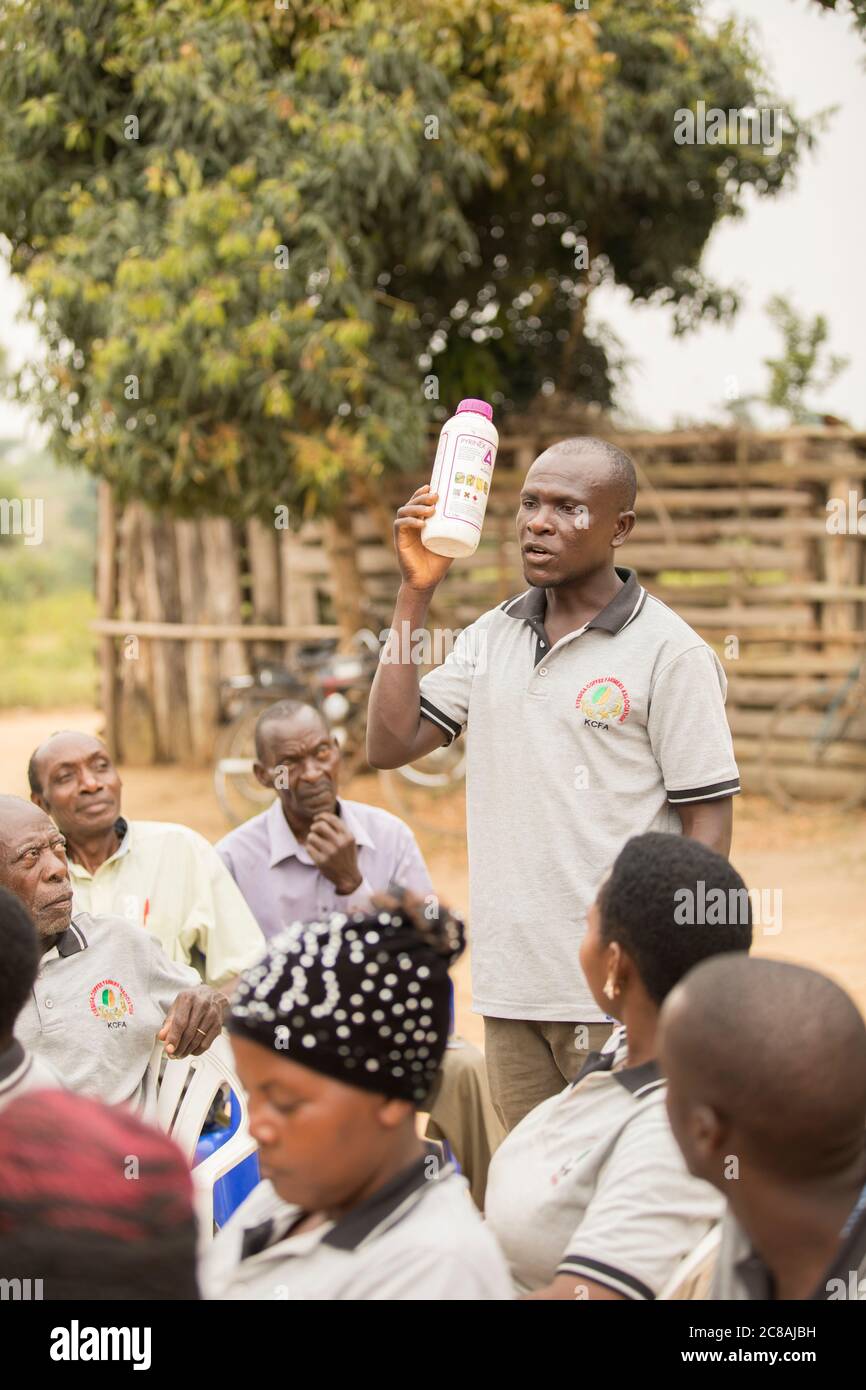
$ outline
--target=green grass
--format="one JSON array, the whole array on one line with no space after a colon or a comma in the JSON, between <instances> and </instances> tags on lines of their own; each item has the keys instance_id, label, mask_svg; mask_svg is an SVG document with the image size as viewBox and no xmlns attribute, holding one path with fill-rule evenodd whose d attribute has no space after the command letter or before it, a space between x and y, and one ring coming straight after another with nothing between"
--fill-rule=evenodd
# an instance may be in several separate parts
<instances>
[{"instance_id":1,"label":"green grass","mask_svg":"<svg viewBox=\"0 0 866 1390\"><path fill-rule=\"evenodd\" d=\"M95 599L89 589L78 587L18 601L8 599L0 604L0 707L25 706L37 708L95 703L97 672L95 657L96 639L87 626L96 615Z\"/></svg>"}]
</instances>

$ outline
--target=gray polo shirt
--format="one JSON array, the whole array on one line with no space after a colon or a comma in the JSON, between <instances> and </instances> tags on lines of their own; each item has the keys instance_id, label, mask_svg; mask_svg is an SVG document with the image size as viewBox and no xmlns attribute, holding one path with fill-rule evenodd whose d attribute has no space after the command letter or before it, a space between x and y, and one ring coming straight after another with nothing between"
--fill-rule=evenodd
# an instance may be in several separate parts
<instances>
[{"instance_id":1,"label":"gray polo shirt","mask_svg":"<svg viewBox=\"0 0 866 1390\"><path fill-rule=\"evenodd\" d=\"M712 1186L689 1175L669 1126L664 1101L665 1083L655 1062L614 1071L627 1055L624 1030L618 1029L601 1053L592 1053L575 1082L533 1109L507 1136L490 1161L485 1204L486 1219L509 1263L518 1292L530 1292L547 1286L559 1274L595 1281L633 1301L653 1300L681 1261L720 1217L725 1202Z\"/></svg>"},{"instance_id":2,"label":"gray polo shirt","mask_svg":"<svg viewBox=\"0 0 866 1390\"><path fill-rule=\"evenodd\" d=\"M578 952L588 910L600 881L629 837L649 831L682 833L676 806L731 796L740 786L725 709L726 678L714 651L668 607L645 592L631 570L617 570L624 583L615 598L583 628L550 645L544 625L546 590L536 587L486 613L461 633L445 662L421 680L421 713L440 727L449 741L465 730L467 739L467 799L474 1011L495 1017L563 1021L604 1021L579 970Z\"/></svg>"},{"instance_id":3,"label":"gray polo shirt","mask_svg":"<svg viewBox=\"0 0 866 1390\"><path fill-rule=\"evenodd\" d=\"M262 1182L222 1228L206 1256L201 1282L206 1298L231 1300L370 1301L510 1300L514 1297L505 1261L471 1201L465 1179L449 1167L437 1177L430 1174L431 1159L421 1159L338 1222L328 1222L295 1236L290 1233L304 1213L280 1200L269 1182Z\"/></svg>"},{"instance_id":4,"label":"gray polo shirt","mask_svg":"<svg viewBox=\"0 0 866 1390\"><path fill-rule=\"evenodd\" d=\"M16 1022L15 1037L38 1059L47 1062L67 1089L111 1103L143 1104L145 1074L156 1037L178 993L202 985L198 974L192 967L170 961L155 936L122 918L77 913L57 943L43 956L31 996Z\"/></svg>"},{"instance_id":5,"label":"gray polo shirt","mask_svg":"<svg viewBox=\"0 0 866 1390\"><path fill-rule=\"evenodd\" d=\"M723 1301L773 1301L776 1297L773 1275L753 1246L748 1236L728 1207L723 1220L721 1240L707 1299ZM860 1201L846 1224L838 1252L810 1297L808 1301L866 1301L866 1187Z\"/></svg>"}]
</instances>

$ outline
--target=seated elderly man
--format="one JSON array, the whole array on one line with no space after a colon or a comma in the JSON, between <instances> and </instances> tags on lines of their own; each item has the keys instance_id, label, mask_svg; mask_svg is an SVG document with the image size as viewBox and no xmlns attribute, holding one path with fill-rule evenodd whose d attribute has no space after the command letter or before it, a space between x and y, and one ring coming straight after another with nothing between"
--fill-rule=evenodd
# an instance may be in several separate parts
<instances>
[{"instance_id":1,"label":"seated elderly man","mask_svg":"<svg viewBox=\"0 0 866 1390\"><path fill-rule=\"evenodd\" d=\"M194 965L208 985L223 987L262 956L265 944L254 918L209 842L186 826L156 821L127 821L121 814L121 780L102 741L90 735L76 732L55 733L34 751L28 769L32 801L52 818L65 839L77 911L120 917L154 932L171 960Z\"/></svg>"},{"instance_id":2,"label":"seated elderly man","mask_svg":"<svg viewBox=\"0 0 866 1390\"><path fill-rule=\"evenodd\" d=\"M112 1103L144 1103L147 1067L157 1035L164 1042L167 1055L179 1058L204 1052L220 1032L228 997L203 984L194 969L171 961L154 936L122 918L72 912L72 891L63 836L44 812L17 797L0 796L0 885L19 897L35 923L42 958L31 995L18 1018L15 1033L22 1046L50 1066L68 1089Z\"/></svg>"},{"instance_id":3,"label":"seated elderly man","mask_svg":"<svg viewBox=\"0 0 866 1390\"><path fill-rule=\"evenodd\" d=\"M412 831L402 820L382 809L338 796L341 750L318 710L297 701L283 700L267 708L257 722L255 774L261 784L276 791L271 807L228 834L215 846L268 938L293 921L318 920L332 912L368 911L373 896L387 892L392 882L427 900L428 911L435 905L430 876ZM482 1207L490 1156L504 1134L491 1104L481 1052L462 1040L451 1040L431 1099L428 1137L447 1140L470 1183L473 1199Z\"/></svg>"}]
</instances>

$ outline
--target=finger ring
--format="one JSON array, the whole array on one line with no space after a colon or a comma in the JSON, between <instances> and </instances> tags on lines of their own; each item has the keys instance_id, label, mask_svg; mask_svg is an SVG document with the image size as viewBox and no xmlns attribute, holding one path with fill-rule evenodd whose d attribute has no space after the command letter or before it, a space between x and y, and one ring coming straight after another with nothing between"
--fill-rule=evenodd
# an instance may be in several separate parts
<instances>
[{"instance_id":1,"label":"finger ring","mask_svg":"<svg viewBox=\"0 0 866 1390\"><path fill-rule=\"evenodd\" d=\"M204 1036L207 1036L206 1031L199 1028L197 1028L196 1031Z\"/></svg>"}]
</instances>

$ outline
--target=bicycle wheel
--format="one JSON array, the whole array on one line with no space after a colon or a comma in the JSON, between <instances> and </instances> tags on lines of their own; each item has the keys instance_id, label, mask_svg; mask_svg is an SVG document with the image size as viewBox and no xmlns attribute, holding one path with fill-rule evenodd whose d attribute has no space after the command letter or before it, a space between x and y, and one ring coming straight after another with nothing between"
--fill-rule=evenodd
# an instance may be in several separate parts
<instances>
[{"instance_id":1,"label":"bicycle wheel","mask_svg":"<svg viewBox=\"0 0 866 1390\"><path fill-rule=\"evenodd\" d=\"M273 799L273 791L257 782L253 770L255 756L254 733L257 720L263 706L249 705L217 736L214 772L214 784L217 800L224 814L232 825L237 825L268 807Z\"/></svg>"},{"instance_id":2,"label":"bicycle wheel","mask_svg":"<svg viewBox=\"0 0 866 1390\"><path fill-rule=\"evenodd\" d=\"M412 763L400 768L380 772L380 781L397 814L415 828L463 839L466 834L464 785L465 781L465 751L461 743L453 743L445 747L439 748Z\"/></svg>"},{"instance_id":3,"label":"bicycle wheel","mask_svg":"<svg viewBox=\"0 0 866 1390\"><path fill-rule=\"evenodd\" d=\"M866 794L866 709L858 706L848 687L825 682L793 688L773 709L762 747L761 763L767 789L776 802L786 810L806 811L815 816L846 812L861 804Z\"/></svg>"},{"instance_id":4,"label":"bicycle wheel","mask_svg":"<svg viewBox=\"0 0 866 1390\"><path fill-rule=\"evenodd\" d=\"M332 725L332 731L340 746L341 758L340 778L343 783L348 783L356 776L364 772L368 766L366 756L366 707L357 709L344 723Z\"/></svg>"}]
</instances>

